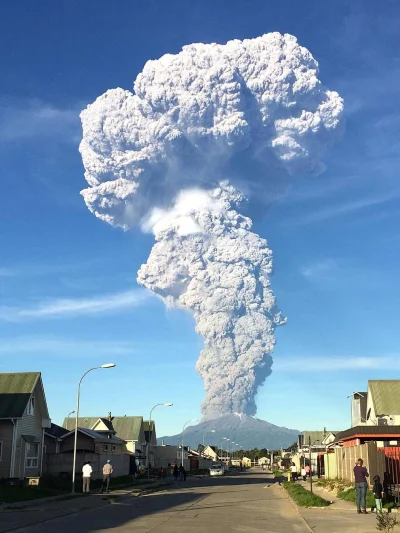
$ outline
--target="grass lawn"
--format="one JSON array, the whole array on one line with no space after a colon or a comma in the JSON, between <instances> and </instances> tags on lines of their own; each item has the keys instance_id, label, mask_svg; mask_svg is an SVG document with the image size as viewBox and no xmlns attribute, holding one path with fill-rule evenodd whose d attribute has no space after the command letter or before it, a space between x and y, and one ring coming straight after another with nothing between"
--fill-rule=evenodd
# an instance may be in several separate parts
<instances>
[{"instance_id":1,"label":"grass lawn","mask_svg":"<svg viewBox=\"0 0 400 533\"><path fill-rule=\"evenodd\" d=\"M330 505L330 502L313 493L312 493L299 484L292 482L285 482L283 485L291 497L297 505L305 507L324 507Z\"/></svg>"},{"instance_id":2,"label":"grass lawn","mask_svg":"<svg viewBox=\"0 0 400 533\"><path fill-rule=\"evenodd\" d=\"M338 498L342 499L342 500L350 502L356 505L356 492L355 488L351 488L343 491L339 491L337 494ZM374 495L370 489L368 489L366 497L366 502L367 508L370 508L375 507L375 500Z\"/></svg>"},{"instance_id":3,"label":"grass lawn","mask_svg":"<svg viewBox=\"0 0 400 533\"><path fill-rule=\"evenodd\" d=\"M64 494L67 495L71 492L71 479L65 479L46 477L40 479L40 486L36 487L28 487L10 486L5 483L0 483L0 503L11 503L22 502L35 499L56 496ZM110 490L134 486L138 486L149 483L146 478L137 478L129 475L111 478ZM102 480L98 479L91 482L91 490L96 491L100 489ZM82 483L80 476L76 479L76 491L81 493Z\"/></svg>"},{"instance_id":4,"label":"grass lawn","mask_svg":"<svg viewBox=\"0 0 400 533\"><path fill-rule=\"evenodd\" d=\"M0 485L0 503L6 503L21 502L25 501L39 498L43 498L51 496L55 496L63 493L64 492L56 489L33 487L23 487L9 486L4 483Z\"/></svg>"}]
</instances>

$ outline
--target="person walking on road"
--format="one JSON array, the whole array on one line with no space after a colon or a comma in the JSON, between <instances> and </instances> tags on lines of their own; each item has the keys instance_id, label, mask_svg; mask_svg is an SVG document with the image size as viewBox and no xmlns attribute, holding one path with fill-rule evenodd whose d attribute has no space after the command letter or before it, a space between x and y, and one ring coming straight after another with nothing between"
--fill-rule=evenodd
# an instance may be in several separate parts
<instances>
[{"instance_id":1,"label":"person walking on road","mask_svg":"<svg viewBox=\"0 0 400 533\"><path fill-rule=\"evenodd\" d=\"M307 476L305 468L303 467L301 470L301 475L303 479L303 481L306 481L306 478Z\"/></svg>"},{"instance_id":2,"label":"person walking on road","mask_svg":"<svg viewBox=\"0 0 400 533\"><path fill-rule=\"evenodd\" d=\"M90 492L90 483L92 471L91 462L89 461L84 464L82 468L83 484L83 493L85 493L89 494Z\"/></svg>"},{"instance_id":3,"label":"person walking on road","mask_svg":"<svg viewBox=\"0 0 400 533\"><path fill-rule=\"evenodd\" d=\"M113 474L113 470L110 459L109 461L108 459L107 462L103 467L102 471L103 477L100 493L103 493L105 486L105 492L108 493L109 491L109 487L111 476L112 472Z\"/></svg>"},{"instance_id":4,"label":"person walking on road","mask_svg":"<svg viewBox=\"0 0 400 533\"><path fill-rule=\"evenodd\" d=\"M368 486L367 481L369 474L367 470L363 465L363 461L360 457L357 461L356 465L353 470L354 471L355 481L356 494L357 512L359 514L368 514L366 510L366 494Z\"/></svg>"},{"instance_id":5,"label":"person walking on road","mask_svg":"<svg viewBox=\"0 0 400 533\"><path fill-rule=\"evenodd\" d=\"M179 472L178 466L175 464L173 471L174 480L176 481L178 480Z\"/></svg>"},{"instance_id":6,"label":"person walking on road","mask_svg":"<svg viewBox=\"0 0 400 533\"><path fill-rule=\"evenodd\" d=\"M186 481L186 471L183 465L180 465L179 470L180 480L182 481Z\"/></svg>"},{"instance_id":7,"label":"person walking on road","mask_svg":"<svg viewBox=\"0 0 400 533\"><path fill-rule=\"evenodd\" d=\"M375 499L376 509L376 513L382 513L382 502L384 495L383 486L380 480L380 476L376 475L373 479L374 482L373 491Z\"/></svg>"},{"instance_id":8,"label":"person walking on road","mask_svg":"<svg viewBox=\"0 0 400 533\"><path fill-rule=\"evenodd\" d=\"M296 463L292 463L291 470L291 480L294 481L292 482L297 481L298 477L297 468L295 464Z\"/></svg>"}]
</instances>

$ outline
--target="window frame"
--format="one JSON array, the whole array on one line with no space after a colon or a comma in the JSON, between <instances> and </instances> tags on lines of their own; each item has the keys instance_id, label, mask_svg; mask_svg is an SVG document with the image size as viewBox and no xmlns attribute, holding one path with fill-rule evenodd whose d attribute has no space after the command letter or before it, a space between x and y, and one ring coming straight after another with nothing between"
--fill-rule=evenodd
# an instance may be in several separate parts
<instances>
[{"instance_id":1,"label":"window frame","mask_svg":"<svg viewBox=\"0 0 400 533\"><path fill-rule=\"evenodd\" d=\"M109 451L108 448L108 444L104 444L103 446L103 450L105 451Z\"/></svg>"},{"instance_id":2,"label":"window frame","mask_svg":"<svg viewBox=\"0 0 400 533\"><path fill-rule=\"evenodd\" d=\"M38 468L40 451L39 443L33 443L34 446L37 446L37 455L35 456L28 456L28 452L30 452L32 444L28 443L26 452L25 463L25 468L29 469Z\"/></svg>"},{"instance_id":3,"label":"window frame","mask_svg":"<svg viewBox=\"0 0 400 533\"><path fill-rule=\"evenodd\" d=\"M30 416L34 416L35 414L35 397L33 396L32 395L29 399L28 405L27 408L27 415Z\"/></svg>"},{"instance_id":4,"label":"window frame","mask_svg":"<svg viewBox=\"0 0 400 533\"><path fill-rule=\"evenodd\" d=\"M0 462L2 462L3 446L3 441L0 441Z\"/></svg>"},{"instance_id":5,"label":"window frame","mask_svg":"<svg viewBox=\"0 0 400 533\"><path fill-rule=\"evenodd\" d=\"M112 445L112 451L115 452L116 450L116 445Z\"/></svg>"}]
</instances>

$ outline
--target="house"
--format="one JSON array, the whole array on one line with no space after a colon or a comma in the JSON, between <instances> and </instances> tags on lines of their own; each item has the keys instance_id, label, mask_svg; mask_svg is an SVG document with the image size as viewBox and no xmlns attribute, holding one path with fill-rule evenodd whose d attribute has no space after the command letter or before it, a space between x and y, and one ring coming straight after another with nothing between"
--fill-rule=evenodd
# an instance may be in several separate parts
<instances>
[{"instance_id":1,"label":"house","mask_svg":"<svg viewBox=\"0 0 400 533\"><path fill-rule=\"evenodd\" d=\"M42 380L41 372L27 372L23 373L0 373L0 478L12 478L37 477L41 475L45 429L51 426Z\"/></svg>"},{"instance_id":2,"label":"house","mask_svg":"<svg viewBox=\"0 0 400 533\"><path fill-rule=\"evenodd\" d=\"M78 417L78 427L83 428L90 429L104 435L108 438L116 436L125 441L125 451L136 455L140 455L145 451L146 441L145 437L143 417L137 416L112 416L110 412L108 417ZM70 431L75 429L75 419L70 418L66 418L62 426ZM155 434L155 425L154 432Z\"/></svg>"},{"instance_id":3,"label":"house","mask_svg":"<svg viewBox=\"0 0 400 533\"><path fill-rule=\"evenodd\" d=\"M303 431L298 437L298 449L297 453L293 454L291 458L292 462L294 462L298 469L299 472L305 464L310 464L310 457L311 459L311 467L313 472L319 471L320 467L319 457L326 451L327 446L335 442L336 436L339 432L335 430L328 431L325 427L322 431Z\"/></svg>"},{"instance_id":4,"label":"house","mask_svg":"<svg viewBox=\"0 0 400 533\"><path fill-rule=\"evenodd\" d=\"M50 427L45 429L44 436L44 445L43 450L44 454L49 453L59 453L60 449L61 437L68 433L68 430L62 427L57 425L58 424L51 423Z\"/></svg>"},{"instance_id":5,"label":"house","mask_svg":"<svg viewBox=\"0 0 400 533\"><path fill-rule=\"evenodd\" d=\"M157 446L157 439L156 434L155 423L152 419L151 424L151 431L150 428L150 421L143 421L143 428L145 440L146 443L150 442L149 441L150 436L151 438L150 443L151 447Z\"/></svg>"},{"instance_id":6,"label":"house","mask_svg":"<svg viewBox=\"0 0 400 533\"><path fill-rule=\"evenodd\" d=\"M110 436L105 435L90 429L82 428L78 428L77 443L77 451L89 452L108 455L119 454L123 453L125 449L125 441L119 438L114 435ZM60 453L73 452L74 446L75 430L72 430L63 435L60 440L61 442L59 451Z\"/></svg>"},{"instance_id":7,"label":"house","mask_svg":"<svg viewBox=\"0 0 400 533\"><path fill-rule=\"evenodd\" d=\"M86 428L78 428L77 437L77 452L75 470L78 475L81 473L84 463L90 461L93 470L92 479L100 478L102 474L102 468L107 460L111 460L113 468L114 475L129 475L131 468L131 463L130 459L135 457L125 452L125 441L119 438L114 435L108 436ZM73 468L73 455L75 435L75 430L69 431L63 430L67 432L58 438L58 452L46 453L44 457L44 465L43 470L46 474L56 476L63 476L70 475Z\"/></svg>"},{"instance_id":8,"label":"house","mask_svg":"<svg viewBox=\"0 0 400 533\"><path fill-rule=\"evenodd\" d=\"M377 425L400 426L400 380L369 380L368 385L366 419L365 421L366 425Z\"/></svg>"},{"instance_id":9,"label":"house","mask_svg":"<svg viewBox=\"0 0 400 533\"><path fill-rule=\"evenodd\" d=\"M203 452L202 452L205 457L209 457L210 458L214 461L216 461L220 460L220 458L217 452L217 448L215 446L211 446L209 445L204 448Z\"/></svg>"}]
</instances>

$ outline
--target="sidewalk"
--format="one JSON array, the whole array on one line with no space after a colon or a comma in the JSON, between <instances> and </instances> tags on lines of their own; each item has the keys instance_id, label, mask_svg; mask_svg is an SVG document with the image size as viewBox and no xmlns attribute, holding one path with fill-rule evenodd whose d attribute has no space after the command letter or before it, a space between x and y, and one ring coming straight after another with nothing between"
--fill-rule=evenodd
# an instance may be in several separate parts
<instances>
[{"instance_id":1,"label":"sidewalk","mask_svg":"<svg viewBox=\"0 0 400 533\"><path fill-rule=\"evenodd\" d=\"M144 485L140 487L132 487L125 489L113 490L108 494L104 494L92 493L88 495L79 494L75 495L65 495L64 497L48 498L41 500L34 500L12 504L7 504L0 513L0 533L4 533L32 525L42 523L52 519L94 509L112 504L118 499L122 497L139 495L167 488L170 484L161 482L157 484L153 483Z\"/></svg>"},{"instance_id":2,"label":"sidewalk","mask_svg":"<svg viewBox=\"0 0 400 533\"><path fill-rule=\"evenodd\" d=\"M313 492L325 499L332 502L331 506L318 508L306 508L296 506L312 532L331 533L376 533L376 513L370 513L367 515L357 514L356 507L350 503L342 500L336 497L333 492L329 492L324 490L320 487L313 485ZM305 488L309 490L311 485L307 482L298 482Z\"/></svg>"}]
</instances>

